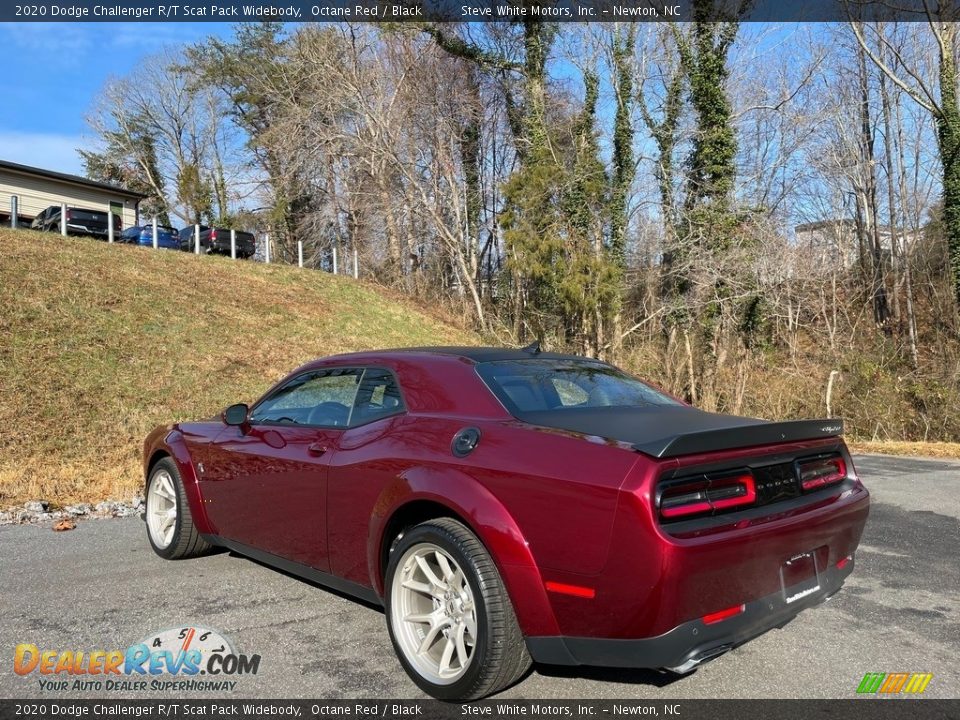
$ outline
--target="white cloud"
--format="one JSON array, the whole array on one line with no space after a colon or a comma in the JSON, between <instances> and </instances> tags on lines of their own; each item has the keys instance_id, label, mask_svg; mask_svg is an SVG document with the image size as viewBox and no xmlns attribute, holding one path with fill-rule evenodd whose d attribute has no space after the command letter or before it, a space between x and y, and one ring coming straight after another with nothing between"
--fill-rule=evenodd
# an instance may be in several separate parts
<instances>
[{"instance_id":1,"label":"white cloud","mask_svg":"<svg viewBox=\"0 0 960 720\"><path fill-rule=\"evenodd\" d=\"M65 134L7 131L0 130L0 159L59 172L82 175L84 168L77 149L88 144L82 136Z\"/></svg>"},{"instance_id":2,"label":"white cloud","mask_svg":"<svg viewBox=\"0 0 960 720\"><path fill-rule=\"evenodd\" d=\"M33 22L29 23L0 23L0 33L5 43L10 44L14 47L30 51L41 51L49 61L58 61L62 63L71 64L76 61L78 55L85 54L93 45L93 35L88 27L89 23L70 23Z\"/></svg>"}]
</instances>

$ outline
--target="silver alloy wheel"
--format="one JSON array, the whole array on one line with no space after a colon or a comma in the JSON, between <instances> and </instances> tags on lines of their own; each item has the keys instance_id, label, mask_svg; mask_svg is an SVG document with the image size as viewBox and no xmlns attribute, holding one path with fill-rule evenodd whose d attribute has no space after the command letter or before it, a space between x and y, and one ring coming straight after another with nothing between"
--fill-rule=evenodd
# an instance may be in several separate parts
<instances>
[{"instance_id":1,"label":"silver alloy wheel","mask_svg":"<svg viewBox=\"0 0 960 720\"><path fill-rule=\"evenodd\" d=\"M397 565L391 589L391 624L398 643L407 661L428 681L440 685L449 685L460 679L469 667L474 655L477 642L477 613L473 590L456 561L443 549L433 543L420 543L408 549Z\"/></svg>"},{"instance_id":2,"label":"silver alloy wheel","mask_svg":"<svg viewBox=\"0 0 960 720\"><path fill-rule=\"evenodd\" d=\"M168 471L162 468L157 470L151 481L146 502L146 513L148 526L151 538L156 546L161 549L165 549L171 544L175 530L178 507L177 492L173 479Z\"/></svg>"}]
</instances>

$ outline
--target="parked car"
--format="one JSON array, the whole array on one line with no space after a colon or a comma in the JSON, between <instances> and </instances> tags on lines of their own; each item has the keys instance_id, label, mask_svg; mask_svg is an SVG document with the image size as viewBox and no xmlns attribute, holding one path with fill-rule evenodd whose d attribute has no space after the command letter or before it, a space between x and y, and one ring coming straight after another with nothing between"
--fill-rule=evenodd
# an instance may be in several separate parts
<instances>
[{"instance_id":1,"label":"parked car","mask_svg":"<svg viewBox=\"0 0 960 720\"><path fill-rule=\"evenodd\" d=\"M774 422L702 412L601 361L538 351L473 347L373 351L332 357L305 364L270 389L252 405L232 404L217 419L160 426L145 439L144 456L147 536L157 555L170 559L195 556L219 546L384 607L387 627L401 664L419 688L441 699L476 699L512 684L536 661L550 664L661 668L683 674L832 597L850 574L869 508L869 494L858 477L837 419Z\"/></svg>"},{"instance_id":2,"label":"parked car","mask_svg":"<svg viewBox=\"0 0 960 720\"><path fill-rule=\"evenodd\" d=\"M108 212L74 207L66 208L67 234L75 236L88 236L104 240L108 239ZM52 205L44 210L34 218L30 225L31 228L43 231L61 232L61 205ZM112 213L115 234L119 235L122 229L122 221L118 215Z\"/></svg>"},{"instance_id":3,"label":"parked car","mask_svg":"<svg viewBox=\"0 0 960 720\"><path fill-rule=\"evenodd\" d=\"M133 226L122 232L119 238L120 242L153 247L153 225L138 226ZM166 249L180 249L180 243L178 231L171 227L157 224L157 233L158 247Z\"/></svg>"},{"instance_id":4,"label":"parked car","mask_svg":"<svg viewBox=\"0 0 960 720\"><path fill-rule=\"evenodd\" d=\"M201 252L231 255L231 230L226 228L213 228L200 224L199 231ZM251 233L237 230L235 234L236 240L236 257L245 259L253 256L256 251L256 243L255 236ZM195 226L191 225L180 229L180 249L189 252L195 251L196 235Z\"/></svg>"}]
</instances>

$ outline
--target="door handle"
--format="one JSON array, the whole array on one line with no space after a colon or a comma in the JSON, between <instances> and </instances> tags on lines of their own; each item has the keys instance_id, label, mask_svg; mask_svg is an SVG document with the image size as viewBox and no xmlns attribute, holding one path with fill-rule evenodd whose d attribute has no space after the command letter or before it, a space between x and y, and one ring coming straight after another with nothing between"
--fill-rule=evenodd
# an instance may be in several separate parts
<instances>
[{"instance_id":1,"label":"door handle","mask_svg":"<svg viewBox=\"0 0 960 720\"><path fill-rule=\"evenodd\" d=\"M313 442L308 445L307 449L309 454L316 456L321 456L327 452L328 450L327 446L317 442Z\"/></svg>"}]
</instances>

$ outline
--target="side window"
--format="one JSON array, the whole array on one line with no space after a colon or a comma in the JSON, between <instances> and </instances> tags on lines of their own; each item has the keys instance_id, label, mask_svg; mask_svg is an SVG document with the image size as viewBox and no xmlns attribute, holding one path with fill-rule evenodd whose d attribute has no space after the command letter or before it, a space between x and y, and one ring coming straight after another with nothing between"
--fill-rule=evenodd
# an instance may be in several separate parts
<instances>
[{"instance_id":1,"label":"side window","mask_svg":"<svg viewBox=\"0 0 960 720\"><path fill-rule=\"evenodd\" d=\"M351 410L354 404L363 371L358 369L338 368L305 373L293 379L253 409L250 420L254 424L276 424L307 425L327 427L345 427L350 423Z\"/></svg>"},{"instance_id":2,"label":"side window","mask_svg":"<svg viewBox=\"0 0 960 720\"><path fill-rule=\"evenodd\" d=\"M376 368L367 368L364 373L357 392L351 425L356 425L365 423L402 412L404 408L398 384L392 373L387 370Z\"/></svg>"}]
</instances>

